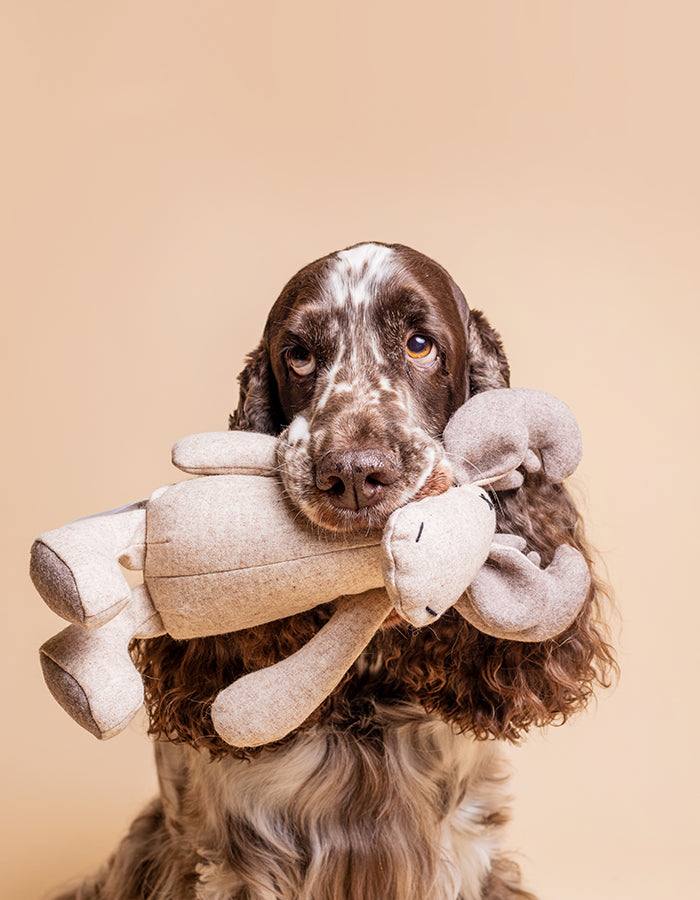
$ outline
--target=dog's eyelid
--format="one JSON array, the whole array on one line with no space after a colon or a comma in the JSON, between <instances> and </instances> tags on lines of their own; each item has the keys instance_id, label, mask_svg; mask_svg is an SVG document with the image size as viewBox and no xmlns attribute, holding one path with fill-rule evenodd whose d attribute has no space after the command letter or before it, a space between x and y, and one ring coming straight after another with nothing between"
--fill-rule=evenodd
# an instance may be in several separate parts
<instances>
[{"instance_id":1,"label":"dog's eyelid","mask_svg":"<svg viewBox=\"0 0 700 900\"><path fill-rule=\"evenodd\" d=\"M301 335L287 330L282 339L281 348L284 353L297 347L308 347L308 341Z\"/></svg>"},{"instance_id":2,"label":"dog's eyelid","mask_svg":"<svg viewBox=\"0 0 700 900\"><path fill-rule=\"evenodd\" d=\"M288 357L298 359L303 359L314 356L313 352L305 345L301 343L297 343L290 347L286 352Z\"/></svg>"}]
</instances>

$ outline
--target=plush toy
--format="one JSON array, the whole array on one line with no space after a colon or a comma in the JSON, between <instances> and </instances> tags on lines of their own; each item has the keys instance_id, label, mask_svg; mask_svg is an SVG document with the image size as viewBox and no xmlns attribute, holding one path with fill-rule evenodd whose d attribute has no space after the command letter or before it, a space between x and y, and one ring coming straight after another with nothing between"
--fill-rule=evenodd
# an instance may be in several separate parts
<instances>
[{"instance_id":1,"label":"plush toy","mask_svg":"<svg viewBox=\"0 0 700 900\"><path fill-rule=\"evenodd\" d=\"M195 434L174 445L173 462L180 470L200 476L154 491L149 500L80 520L41 535L31 549L31 577L49 608L73 624L41 646L43 676L55 698L77 722L101 739L120 732L143 703L143 684L128 652L130 640L166 634L179 640L231 632L298 613L335 599L334 614L305 647L275 665L246 675L219 693L211 710L215 729L230 745L252 747L279 739L301 724L337 685L393 608L416 628L433 622L452 605L474 626L489 634L524 641L541 641L559 634L573 621L587 595L590 578L587 562L573 546L560 546L546 570L518 536L497 534L494 501L484 486L513 490L523 482L520 470L540 471L551 481L560 482L575 469L581 453L579 430L569 409L554 397L535 391L500 389L473 396L451 419L443 438L457 484L441 494L412 502L392 513L382 535L343 537L311 529L285 499L277 477L277 438L249 432ZM119 565L143 571L144 583L131 590Z\"/></svg>"}]
</instances>

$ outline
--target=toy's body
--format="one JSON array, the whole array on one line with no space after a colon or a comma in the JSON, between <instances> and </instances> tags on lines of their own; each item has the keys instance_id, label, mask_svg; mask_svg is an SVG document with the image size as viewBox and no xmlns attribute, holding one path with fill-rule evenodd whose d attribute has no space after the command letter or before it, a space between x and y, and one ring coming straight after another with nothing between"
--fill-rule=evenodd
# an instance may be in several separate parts
<instances>
[{"instance_id":1,"label":"toy's body","mask_svg":"<svg viewBox=\"0 0 700 900\"><path fill-rule=\"evenodd\" d=\"M175 638L202 636L238 630L301 612L341 595L358 594L385 584L385 577L399 583L394 591L398 605L402 603L402 584L413 581L409 572L393 573L393 561L397 555L407 556L396 545L403 540L397 531L403 511L395 513L393 539L383 542L380 537L338 537L311 529L285 501L272 471L267 475L214 475L179 483L152 497L147 508L147 550L143 577L166 630ZM468 486L454 489L453 496L434 499L459 520L460 567L464 573L452 597L453 603L486 559L495 532L495 516L481 489ZM418 574L426 569L430 550L427 534L406 562ZM454 561L450 558L436 559L437 568ZM443 556L453 556L443 541ZM250 535L253 540L241 540L242 535Z\"/></svg>"},{"instance_id":2,"label":"toy's body","mask_svg":"<svg viewBox=\"0 0 700 900\"><path fill-rule=\"evenodd\" d=\"M47 683L59 702L77 721L98 737L108 737L120 731L142 704L143 686L127 652L130 639L168 633L177 640L226 633L292 615L339 597L333 617L306 647L275 667L248 675L220 693L211 712L216 729L229 743L246 747L278 739L300 724L337 684L393 607L415 627L428 624L453 604L469 622L492 634L523 640L543 640L568 627L585 599L589 583L588 565L572 547L561 546L548 569L540 569L536 554L524 555L525 542L514 536L497 535L494 504L480 484L465 483L395 510L381 536L338 537L311 529L285 501L276 476L276 439L265 435L233 432L191 436L175 446L172 461L184 471L203 476L155 491L149 501L78 521L40 536L32 551L32 578L52 610L74 624L43 645L42 662ZM488 473L479 480L514 490L522 480L516 468L543 469L558 481L576 466L580 449L577 427L563 405L535 392L492 391L465 404L446 433L447 451L457 472ZM131 591L119 566L143 570L145 584ZM489 432L486 446L478 444L487 423Z\"/></svg>"}]
</instances>

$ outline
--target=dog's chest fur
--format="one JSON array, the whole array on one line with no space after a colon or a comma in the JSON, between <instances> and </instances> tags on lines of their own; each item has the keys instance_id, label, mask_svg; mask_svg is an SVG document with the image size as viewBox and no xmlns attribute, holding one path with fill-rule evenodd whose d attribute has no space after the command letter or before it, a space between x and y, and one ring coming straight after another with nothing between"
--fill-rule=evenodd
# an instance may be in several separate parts
<instances>
[{"instance_id":1,"label":"dog's chest fur","mask_svg":"<svg viewBox=\"0 0 700 900\"><path fill-rule=\"evenodd\" d=\"M482 883L498 851L502 829L507 819L506 777L501 745L491 742L478 742L412 706L376 708L376 739L316 729L300 733L293 741L247 761L228 759L210 763L206 755L178 745L161 744L157 751L164 817L170 849L173 898L196 870L195 895L202 900L278 900L367 900L371 898L420 898L424 900L474 900L482 896Z\"/></svg>"}]
</instances>

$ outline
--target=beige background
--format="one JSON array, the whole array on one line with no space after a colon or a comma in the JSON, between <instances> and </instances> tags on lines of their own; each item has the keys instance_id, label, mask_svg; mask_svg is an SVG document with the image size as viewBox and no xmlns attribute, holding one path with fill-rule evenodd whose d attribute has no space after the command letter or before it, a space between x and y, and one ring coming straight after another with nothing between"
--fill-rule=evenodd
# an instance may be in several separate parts
<instances>
[{"instance_id":1,"label":"beige background","mask_svg":"<svg viewBox=\"0 0 700 900\"><path fill-rule=\"evenodd\" d=\"M173 477L168 462L170 441L191 431L225 427L243 354L255 343L268 308L286 278L311 257L365 238L406 242L440 259L504 334L517 385L547 388L570 401L584 429L586 453L577 481L595 541L604 553L621 612L621 684L578 722L532 740L519 752L513 846L521 850L529 879L545 900L636 900L693 896L698 849L696 692L698 593L689 571L699 554L697 538L699 160L697 15L691 2L505 2L109 2L19 0L2 4L0 42L3 416L3 676L2 804L5 812L0 895L30 899L102 860L155 785L142 720L114 742L99 744L73 724L53 702L41 682L35 648L60 625L39 600L25 576L30 539L39 531L143 495Z\"/></svg>"}]
</instances>

